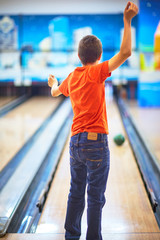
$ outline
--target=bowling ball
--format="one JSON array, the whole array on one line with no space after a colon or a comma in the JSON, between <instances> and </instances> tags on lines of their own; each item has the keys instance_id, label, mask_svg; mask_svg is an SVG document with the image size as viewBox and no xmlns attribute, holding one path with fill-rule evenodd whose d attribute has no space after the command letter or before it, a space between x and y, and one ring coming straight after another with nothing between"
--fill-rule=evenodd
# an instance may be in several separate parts
<instances>
[{"instance_id":1,"label":"bowling ball","mask_svg":"<svg viewBox=\"0 0 160 240\"><path fill-rule=\"evenodd\" d=\"M115 143L119 146L120 146L124 143L125 139L125 137L121 134L117 134L119 135L116 135L113 139Z\"/></svg>"}]
</instances>

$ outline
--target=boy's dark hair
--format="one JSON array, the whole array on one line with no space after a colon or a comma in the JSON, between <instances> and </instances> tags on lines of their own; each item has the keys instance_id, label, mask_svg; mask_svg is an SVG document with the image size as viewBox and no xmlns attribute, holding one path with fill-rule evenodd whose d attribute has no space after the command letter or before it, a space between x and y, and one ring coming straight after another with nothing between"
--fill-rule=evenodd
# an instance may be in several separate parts
<instances>
[{"instance_id":1,"label":"boy's dark hair","mask_svg":"<svg viewBox=\"0 0 160 240\"><path fill-rule=\"evenodd\" d=\"M88 63L93 63L97 61L100 56L100 55L102 52L102 44L101 42L96 36L92 35L87 35L80 40L78 50L78 54L81 61L83 65L86 65Z\"/></svg>"}]
</instances>

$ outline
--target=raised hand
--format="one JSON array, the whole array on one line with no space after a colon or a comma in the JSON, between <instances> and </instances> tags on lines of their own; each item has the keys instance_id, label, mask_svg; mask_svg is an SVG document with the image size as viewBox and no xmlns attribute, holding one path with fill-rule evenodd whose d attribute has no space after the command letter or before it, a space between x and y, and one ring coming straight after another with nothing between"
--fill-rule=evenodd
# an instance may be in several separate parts
<instances>
[{"instance_id":1,"label":"raised hand","mask_svg":"<svg viewBox=\"0 0 160 240\"><path fill-rule=\"evenodd\" d=\"M126 7L124 11L124 20L131 21L133 17L137 15L138 13L138 7L133 3L129 1L126 6Z\"/></svg>"}]
</instances>

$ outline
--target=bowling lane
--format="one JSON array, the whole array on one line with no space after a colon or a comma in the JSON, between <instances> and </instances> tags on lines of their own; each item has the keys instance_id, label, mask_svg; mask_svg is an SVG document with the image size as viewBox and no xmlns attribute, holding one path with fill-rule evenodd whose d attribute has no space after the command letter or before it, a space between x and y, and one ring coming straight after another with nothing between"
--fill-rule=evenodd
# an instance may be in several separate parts
<instances>
[{"instance_id":1,"label":"bowling lane","mask_svg":"<svg viewBox=\"0 0 160 240\"><path fill-rule=\"evenodd\" d=\"M0 108L7 104L16 98L17 97L2 97L1 95L0 100Z\"/></svg>"},{"instance_id":2,"label":"bowling lane","mask_svg":"<svg viewBox=\"0 0 160 240\"><path fill-rule=\"evenodd\" d=\"M4 240L64 240L64 235L58 234L60 235L50 234L8 234L3 238L0 239ZM122 235L116 234L108 234L104 236L106 237L102 239L104 240L140 240L159 240L159 233L153 233L149 234L149 238L146 233L142 233L138 234L120 234ZM85 240L85 238L82 239Z\"/></svg>"},{"instance_id":3,"label":"bowling lane","mask_svg":"<svg viewBox=\"0 0 160 240\"><path fill-rule=\"evenodd\" d=\"M113 140L114 136L119 133L125 134L119 114L118 110L114 102L110 102L107 106L110 132L109 141L111 156L111 167L106 194L107 202L103 210L103 214L102 231L104 239L131 240L131 239L138 240L156 240L160 239L160 231L150 205L139 171L135 162L134 157L127 138L124 144L120 147L116 146ZM66 207L69 188L70 177L69 168L69 152L68 154L69 140L66 145L52 185L36 232L39 233L52 233L54 237L52 238L58 240L63 239L64 235L64 223L66 211ZM86 225L87 227L86 218L86 208L82 221L82 235L81 240L85 240Z\"/></svg>"},{"instance_id":4,"label":"bowling lane","mask_svg":"<svg viewBox=\"0 0 160 240\"><path fill-rule=\"evenodd\" d=\"M130 101L132 102L127 102L127 104L133 120L139 132L143 138L146 143L154 154L160 166L160 143L159 145L160 139L160 108L144 108L138 107L137 102L135 101Z\"/></svg>"},{"instance_id":5,"label":"bowling lane","mask_svg":"<svg viewBox=\"0 0 160 240\"><path fill-rule=\"evenodd\" d=\"M56 98L46 97L34 97L17 107L6 115L0 119L0 172L7 164L20 149L25 143L34 133L40 126L43 122L51 113L58 105L62 99L61 97Z\"/></svg>"}]
</instances>

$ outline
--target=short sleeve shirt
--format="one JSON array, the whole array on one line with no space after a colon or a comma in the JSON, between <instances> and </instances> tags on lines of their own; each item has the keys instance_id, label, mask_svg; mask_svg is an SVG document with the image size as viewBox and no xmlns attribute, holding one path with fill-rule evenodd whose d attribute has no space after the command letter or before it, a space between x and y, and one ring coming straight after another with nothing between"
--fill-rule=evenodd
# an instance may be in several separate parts
<instances>
[{"instance_id":1,"label":"short sleeve shirt","mask_svg":"<svg viewBox=\"0 0 160 240\"><path fill-rule=\"evenodd\" d=\"M104 133L108 134L108 128L106 108L105 95L105 86L104 81L111 75L108 70L108 61L95 65L89 65L81 67L78 67L60 84L59 89L64 96L70 96L72 106L74 115L73 120L71 131L72 131L71 136L81 132L91 132Z\"/></svg>"}]
</instances>

